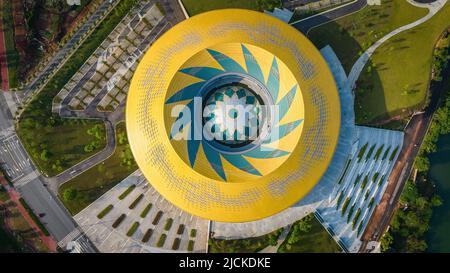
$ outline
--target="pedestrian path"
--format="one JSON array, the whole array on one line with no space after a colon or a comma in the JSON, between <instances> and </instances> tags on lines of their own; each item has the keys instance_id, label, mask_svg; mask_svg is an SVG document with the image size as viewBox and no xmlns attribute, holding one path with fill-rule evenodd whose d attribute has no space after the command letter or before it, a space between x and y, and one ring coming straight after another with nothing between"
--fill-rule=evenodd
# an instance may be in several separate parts
<instances>
[{"instance_id":1,"label":"pedestrian path","mask_svg":"<svg viewBox=\"0 0 450 273\"><path fill-rule=\"evenodd\" d=\"M413 28L429 20L446 4L448 0L438 0L432 3L418 3L413 0L407 0L410 4L418 7L425 8L429 9L429 13L425 16L416 21L398 28L389 33L382 38L376 42L364 52L354 64L349 75L349 83L351 88L354 89L356 86L356 82L360 75L366 64L377 48L379 48L381 45L394 36L400 33Z\"/></svg>"}]
</instances>

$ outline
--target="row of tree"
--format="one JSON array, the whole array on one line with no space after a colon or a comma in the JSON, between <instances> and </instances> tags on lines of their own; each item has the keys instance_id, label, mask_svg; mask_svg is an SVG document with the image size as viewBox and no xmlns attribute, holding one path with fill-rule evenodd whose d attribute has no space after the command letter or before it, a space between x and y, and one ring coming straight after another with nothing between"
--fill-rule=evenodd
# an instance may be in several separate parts
<instances>
[{"instance_id":1,"label":"row of tree","mask_svg":"<svg viewBox=\"0 0 450 273\"><path fill-rule=\"evenodd\" d=\"M418 172L416 182L408 181L402 193L400 200L400 207L393 217L389 231L385 233L381 240L381 250L384 252L424 252L427 248L427 244L425 240L425 235L429 228L429 224L431 219L433 208L442 205L442 199L436 194L434 184L427 178L430 165L428 157L429 154L437 151L437 143L439 136L450 133L450 100L449 91L445 95L442 104L434 114L432 122L418 153L414 165ZM443 74L450 59L449 45L436 49L433 60L433 81L443 81ZM444 33L444 41L449 34Z\"/></svg>"}]
</instances>

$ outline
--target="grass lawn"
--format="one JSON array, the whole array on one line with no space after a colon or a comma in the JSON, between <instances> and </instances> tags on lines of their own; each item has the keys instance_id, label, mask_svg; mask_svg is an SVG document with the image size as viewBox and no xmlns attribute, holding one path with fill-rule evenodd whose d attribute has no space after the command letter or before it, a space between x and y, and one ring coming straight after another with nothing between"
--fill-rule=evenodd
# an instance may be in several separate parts
<instances>
[{"instance_id":1,"label":"grass lawn","mask_svg":"<svg viewBox=\"0 0 450 273\"><path fill-rule=\"evenodd\" d=\"M186 10L190 16L192 16L204 12L212 10L230 8L237 8L255 10L259 11L268 10L272 10L276 7L281 7L281 0L219 0L182 0Z\"/></svg>"},{"instance_id":2,"label":"grass lawn","mask_svg":"<svg viewBox=\"0 0 450 273\"><path fill-rule=\"evenodd\" d=\"M412 29L396 35L376 50L372 58L373 69L367 66L361 75L358 84L359 89L364 91L358 91L356 98L356 111L359 122L367 122L374 119L378 120L396 116L403 116L423 107L426 101L428 85L430 80L432 57L435 44L444 30L450 26L450 4L448 3L441 11L428 21Z\"/></svg>"},{"instance_id":3,"label":"grass lawn","mask_svg":"<svg viewBox=\"0 0 450 273\"><path fill-rule=\"evenodd\" d=\"M62 185L59 190L59 195L66 208L74 215L83 209L97 199L102 195L137 169L137 166L133 160L131 165L125 165L123 162L123 155L130 153L128 142L126 139L126 132L125 123L119 123L116 128L116 138L117 144L115 152L109 158Z\"/></svg>"},{"instance_id":4,"label":"grass lawn","mask_svg":"<svg viewBox=\"0 0 450 273\"><path fill-rule=\"evenodd\" d=\"M103 133L105 129L102 122L90 120L60 119L55 119L55 126L47 126L41 127L38 123L32 122L31 117L23 119L19 125L18 134L31 157L36 165L43 174L49 177L54 176L66 169L74 165L88 157L93 155L105 147L106 143L106 138L104 135L99 139L98 148L88 152L85 151L85 146L96 140L96 137L87 133L87 131L97 125L101 126Z\"/></svg>"},{"instance_id":5,"label":"grass lawn","mask_svg":"<svg viewBox=\"0 0 450 273\"><path fill-rule=\"evenodd\" d=\"M268 234L262 236L251 238L231 240L213 239L209 239L209 252L212 253L255 253L271 245L276 244L278 238L282 231L282 229L279 229Z\"/></svg>"},{"instance_id":6,"label":"grass lawn","mask_svg":"<svg viewBox=\"0 0 450 273\"><path fill-rule=\"evenodd\" d=\"M96 125L103 126L103 123L99 121L75 121L71 119L62 119L51 112L52 100L56 95L89 57L120 21L135 4L138 0L122 0L115 8L102 22L69 59L41 91L26 107L20 118L17 128L17 132L28 152L42 173L48 176L53 176L81 161L104 148L104 142L97 145L93 150L89 149L89 153L84 151L84 147L93 141L93 137L87 133L87 129Z\"/></svg>"},{"instance_id":7,"label":"grass lawn","mask_svg":"<svg viewBox=\"0 0 450 273\"><path fill-rule=\"evenodd\" d=\"M427 14L427 10L410 5L406 0L382 0L380 6L368 6L356 13L318 27L311 30L307 35L319 49L327 45L331 46L341 61L347 73L351 70L351 68L361 53L371 46L375 42L393 30L399 27L417 20Z\"/></svg>"},{"instance_id":8,"label":"grass lawn","mask_svg":"<svg viewBox=\"0 0 450 273\"><path fill-rule=\"evenodd\" d=\"M278 250L279 253L335 253L342 252L341 248L338 245L321 224L315 217L311 217L310 223L311 227L309 231L301 234L296 242L292 244L288 244L289 237L294 235L292 235L292 228L285 240L281 245Z\"/></svg>"}]
</instances>

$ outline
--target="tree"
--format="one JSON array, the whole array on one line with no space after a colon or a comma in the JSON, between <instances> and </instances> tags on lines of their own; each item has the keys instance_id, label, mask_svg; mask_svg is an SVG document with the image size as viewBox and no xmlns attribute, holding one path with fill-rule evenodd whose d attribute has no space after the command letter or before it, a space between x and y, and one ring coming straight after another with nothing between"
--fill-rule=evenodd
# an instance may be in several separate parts
<instances>
[{"instance_id":1,"label":"tree","mask_svg":"<svg viewBox=\"0 0 450 273\"><path fill-rule=\"evenodd\" d=\"M414 237L409 237L406 241L406 246L407 252L413 253L418 252L422 252L426 250L427 249L427 245L425 241Z\"/></svg>"},{"instance_id":2,"label":"tree","mask_svg":"<svg viewBox=\"0 0 450 273\"><path fill-rule=\"evenodd\" d=\"M435 207L441 206L443 203L443 201L441 197L437 195L435 195L431 198L431 202L430 200L432 206Z\"/></svg>"},{"instance_id":3,"label":"tree","mask_svg":"<svg viewBox=\"0 0 450 273\"><path fill-rule=\"evenodd\" d=\"M391 232L386 232L383 236L380 241L381 245L380 244L381 249L381 252L387 252L390 248L392 244L394 239L390 233Z\"/></svg>"},{"instance_id":4,"label":"tree","mask_svg":"<svg viewBox=\"0 0 450 273\"><path fill-rule=\"evenodd\" d=\"M49 159L50 153L49 154L48 150L44 149L44 151L43 149L40 155L41 160L46 161L50 160Z\"/></svg>"},{"instance_id":5,"label":"tree","mask_svg":"<svg viewBox=\"0 0 450 273\"><path fill-rule=\"evenodd\" d=\"M70 201L75 199L78 195L78 190L72 187L65 189L63 193L63 199L66 201Z\"/></svg>"},{"instance_id":6,"label":"tree","mask_svg":"<svg viewBox=\"0 0 450 273\"><path fill-rule=\"evenodd\" d=\"M414 164L415 168L420 172L426 172L429 170L430 164L428 158L425 156L420 155L418 156L417 156L415 161Z\"/></svg>"}]
</instances>

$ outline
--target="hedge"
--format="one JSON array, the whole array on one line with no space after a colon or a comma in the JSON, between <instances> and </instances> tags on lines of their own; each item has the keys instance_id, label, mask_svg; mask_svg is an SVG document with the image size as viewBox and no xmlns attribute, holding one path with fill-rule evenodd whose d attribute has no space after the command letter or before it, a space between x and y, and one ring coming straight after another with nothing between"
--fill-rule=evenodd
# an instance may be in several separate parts
<instances>
[{"instance_id":1,"label":"hedge","mask_svg":"<svg viewBox=\"0 0 450 273\"><path fill-rule=\"evenodd\" d=\"M102 210L97 216L97 218L101 219L105 216L112 210L114 206L111 204L110 204Z\"/></svg>"},{"instance_id":2,"label":"hedge","mask_svg":"<svg viewBox=\"0 0 450 273\"><path fill-rule=\"evenodd\" d=\"M130 204L129 209L133 209L137 206L144 196L144 194L141 194Z\"/></svg>"},{"instance_id":3,"label":"hedge","mask_svg":"<svg viewBox=\"0 0 450 273\"><path fill-rule=\"evenodd\" d=\"M118 197L121 201L122 200L130 194L136 187L136 185L134 184L132 185L131 185Z\"/></svg>"},{"instance_id":4,"label":"hedge","mask_svg":"<svg viewBox=\"0 0 450 273\"><path fill-rule=\"evenodd\" d=\"M113 228L116 228L122 223L126 216L125 214L121 214L115 221L112 225Z\"/></svg>"},{"instance_id":5,"label":"hedge","mask_svg":"<svg viewBox=\"0 0 450 273\"><path fill-rule=\"evenodd\" d=\"M134 222L133 224L128 231L126 235L129 237L131 237L136 231L140 224L139 222Z\"/></svg>"},{"instance_id":6,"label":"hedge","mask_svg":"<svg viewBox=\"0 0 450 273\"><path fill-rule=\"evenodd\" d=\"M162 234L159 239L157 243L157 247L163 247L166 239L167 237L167 235L166 234Z\"/></svg>"}]
</instances>

